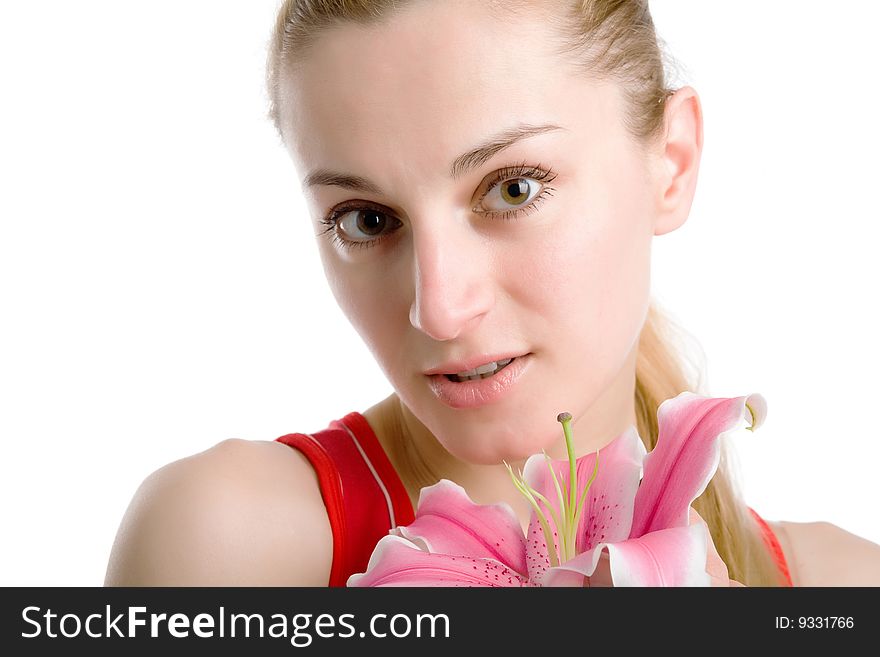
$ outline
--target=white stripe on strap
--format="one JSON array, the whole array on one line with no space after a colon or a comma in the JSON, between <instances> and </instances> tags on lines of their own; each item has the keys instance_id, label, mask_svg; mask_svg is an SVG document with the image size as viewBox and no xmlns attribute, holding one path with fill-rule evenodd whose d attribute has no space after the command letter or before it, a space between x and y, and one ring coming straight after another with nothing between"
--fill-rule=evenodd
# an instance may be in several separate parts
<instances>
[{"instance_id":1,"label":"white stripe on strap","mask_svg":"<svg viewBox=\"0 0 880 657\"><path fill-rule=\"evenodd\" d=\"M396 521L390 494L358 440L354 434L341 420L340 423L345 429L349 435L368 468L374 477L382 492L385 497L390 521L392 528L396 527Z\"/></svg>"}]
</instances>

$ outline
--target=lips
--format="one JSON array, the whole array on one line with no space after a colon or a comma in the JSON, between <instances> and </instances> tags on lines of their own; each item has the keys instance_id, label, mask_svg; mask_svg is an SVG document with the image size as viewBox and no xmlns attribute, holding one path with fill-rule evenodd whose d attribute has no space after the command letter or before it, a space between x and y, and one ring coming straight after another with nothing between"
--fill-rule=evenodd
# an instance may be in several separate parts
<instances>
[{"instance_id":1,"label":"lips","mask_svg":"<svg viewBox=\"0 0 880 657\"><path fill-rule=\"evenodd\" d=\"M513 398L519 382L530 368L533 358L530 352L515 358L505 367L499 370L492 376L459 382L453 381L442 374L436 374L426 377L427 386L442 404L457 410L469 409L504 403L503 400Z\"/></svg>"},{"instance_id":2,"label":"lips","mask_svg":"<svg viewBox=\"0 0 880 657\"><path fill-rule=\"evenodd\" d=\"M513 359L528 354L520 350L491 354L493 353L479 354L465 359L448 361L423 372L428 376L448 374L457 374L458 372L469 371L487 363L500 361L508 359Z\"/></svg>"}]
</instances>

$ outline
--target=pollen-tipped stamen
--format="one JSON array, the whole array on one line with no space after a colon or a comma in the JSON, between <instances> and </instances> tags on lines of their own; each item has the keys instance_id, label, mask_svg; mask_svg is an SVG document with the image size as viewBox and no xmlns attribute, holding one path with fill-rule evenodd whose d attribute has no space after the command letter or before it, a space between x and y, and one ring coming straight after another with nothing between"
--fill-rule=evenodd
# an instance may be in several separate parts
<instances>
[{"instance_id":1,"label":"pollen-tipped stamen","mask_svg":"<svg viewBox=\"0 0 880 657\"><path fill-rule=\"evenodd\" d=\"M572 415L567 412L562 412L556 418L563 426L564 436L569 462L569 480L565 492L567 500L563 505L564 526L560 530L564 546L565 560L573 558L576 554L576 534L577 526L575 520L575 511L577 504L577 467L571 428Z\"/></svg>"},{"instance_id":2,"label":"pollen-tipped stamen","mask_svg":"<svg viewBox=\"0 0 880 657\"><path fill-rule=\"evenodd\" d=\"M577 489L576 460L570 424L573 416L567 412L558 414L557 419L563 426L564 435L569 461L570 477L568 486L566 491L568 494L568 504L566 508L566 517L570 523L573 517L573 513L577 499Z\"/></svg>"}]
</instances>

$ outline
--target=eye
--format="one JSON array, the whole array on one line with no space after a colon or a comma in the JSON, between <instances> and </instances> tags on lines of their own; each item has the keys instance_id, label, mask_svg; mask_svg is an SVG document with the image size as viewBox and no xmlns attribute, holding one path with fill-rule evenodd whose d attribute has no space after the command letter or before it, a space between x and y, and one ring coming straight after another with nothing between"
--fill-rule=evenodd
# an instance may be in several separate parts
<instances>
[{"instance_id":1,"label":"eye","mask_svg":"<svg viewBox=\"0 0 880 657\"><path fill-rule=\"evenodd\" d=\"M374 239L383 233L390 222L388 215L381 211L368 207L362 207L349 210L340 210L336 216L336 221L340 230L349 239L360 237L367 241Z\"/></svg>"},{"instance_id":2,"label":"eye","mask_svg":"<svg viewBox=\"0 0 880 657\"><path fill-rule=\"evenodd\" d=\"M526 206L539 194L543 186L539 181L529 178L522 177L505 180L494 185L481 200L482 208L490 212L501 212Z\"/></svg>"},{"instance_id":3,"label":"eye","mask_svg":"<svg viewBox=\"0 0 880 657\"><path fill-rule=\"evenodd\" d=\"M483 212L496 218L508 219L532 210L548 196L552 195L553 189L546 185L556 178L556 174L539 166L535 167L522 164L506 167L495 172L489 180L486 191L474 211Z\"/></svg>"},{"instance_id":4,"label":"eye","mask_svg":"<svg viewBox=\"0 0 880 657\"><path fill-rule=\"evenodd\" d=\"M343 248L367 248L378 243L402 224L399 220L382 210L366 205L352 205L338 208L330 213L330 215L321 221L326 227L323 233L329 235L334 242Z\"/></svg>"}]
</instances>

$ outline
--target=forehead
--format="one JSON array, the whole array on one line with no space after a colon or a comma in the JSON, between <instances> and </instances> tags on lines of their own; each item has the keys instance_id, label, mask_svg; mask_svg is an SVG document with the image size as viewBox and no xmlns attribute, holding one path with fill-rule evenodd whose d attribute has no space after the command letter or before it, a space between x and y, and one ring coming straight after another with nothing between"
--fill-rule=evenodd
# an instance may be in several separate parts
<instances>
[{"instance_id":1,"label":"forehead","mask_svg":"<svg viewBox=\"0 0 880 657\"><path fill-rule=\"evenodd\" d=\"M402 159L409 170L430 176L448 168L451 157L504 127L520 124L554 123L562 126L591 112L582 103L598 104L596 86L574 73L554 50L559 43L550 20L542 12L521 9L506 15L486 3L457 1L448 2L418 2L375 25L342 24L324 32L299 66L285 74L282 89L282 127L294 160L301 172L320 166L370 171Z\"/></svg>"}]
</instances>

